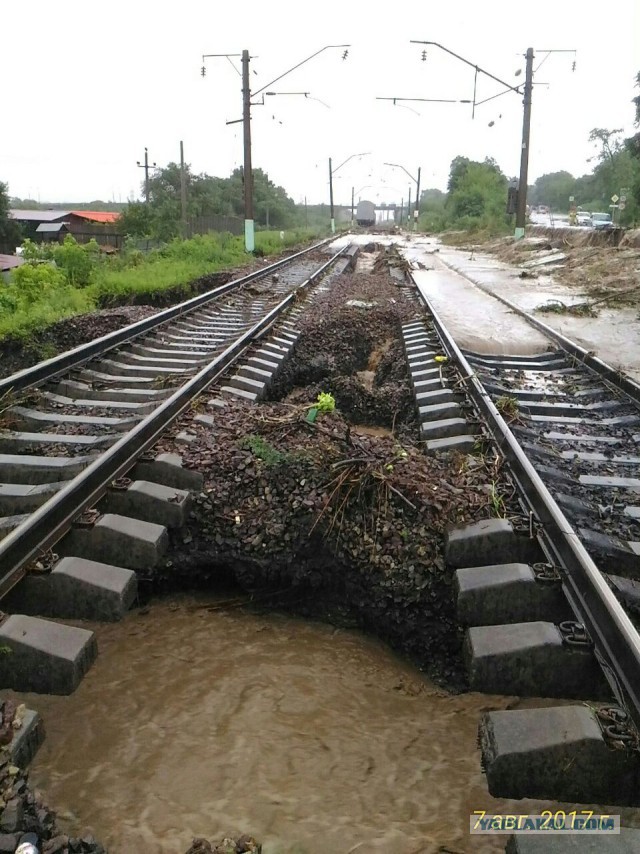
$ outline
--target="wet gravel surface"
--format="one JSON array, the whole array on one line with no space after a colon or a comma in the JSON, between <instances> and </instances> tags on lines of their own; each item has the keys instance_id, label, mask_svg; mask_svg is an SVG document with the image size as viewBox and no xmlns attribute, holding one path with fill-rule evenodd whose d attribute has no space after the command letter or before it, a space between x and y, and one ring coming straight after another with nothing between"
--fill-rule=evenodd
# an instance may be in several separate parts
<instances>
[{"instance_id":1,"label":"wet gravel surface","mask_svg":"<svg viewBox=\"0 0 640 854\"><path fill-rule=\"evenodd\" d=\"M76 837L63 834L58 825L56 813L51 810L44 801L43 794L30 786L28 773L12 763L6 744L11 742L14 733L21 729L25 711L24 705L17 705L10 699L0 700L0 789L3 795L0 804L0 851L12 854L21 844L32 843L41 854L106 854L105 848L89 833Z\"/></svg>"},{"instance_id":2,"label":"wet gravel surface","mask_svg":"<svg viewBox=\"0 0 640 854\"><path fill-rule=\"evenodd\" d=\"M541 420L530 417L536 411L527 409L528 400L519 400L510 411L503 412L552 495L558 500L563 511L579 534L581 529L617 539L624 554L622 564L619 554L603 545L585 544L602 570L640 579L640 559L634 557L626 543L640 540L640 523L625 512L626 508L640 505L640 491L630 486L598 485L581 482L585 476L638 478L639 468L635 462L613 462L613 457L637 457L640 414L637 405L621 392L609 390L598 377L585 370L579 373L559 374L549 371L537 374L527 371L505 371L496 366L488 367L477 365L476 370L481 381L495 384L509 392L526 389L550 395L539 402L568 403L580 406L611 401L620 405L602 409L577 409L570 415L577 420L563 422L561 412L556 421L546 416ZM601 453L605 460L580 459L578 453ZM584 389L594 389L592 394L578 395ZM500 395L491 393L500 409ZM502 394L502 406L509 405ZM620 418L622 422L606 423Z\"/></svg>"}]
</instances>

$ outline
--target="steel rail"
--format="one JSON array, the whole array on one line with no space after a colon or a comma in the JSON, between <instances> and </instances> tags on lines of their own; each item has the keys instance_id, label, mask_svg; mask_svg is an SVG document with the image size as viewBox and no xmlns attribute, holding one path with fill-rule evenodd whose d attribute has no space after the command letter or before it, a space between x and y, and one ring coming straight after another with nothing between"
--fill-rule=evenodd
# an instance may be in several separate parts
<instances>
[{"instance_id":1,"label":"steel rail","mask_svg":"<svg viewBox=\"0 0 640 854\"><path fill-rule=\"evenodd\" d=\"M188 408L195 396L201 393L241 356L250 343L266 331L299 294L327 270L348 248L347 244L266 314L124 436L40 507L0 542L0 596L5 595L23 576L27 565L45 552L69 530L74 520L85 510L91 507L103 496L111 482L126 473L135 463L138 457L151 447L172 422Z\"/></svg>"},{"instance_id":2,"label":"steel rail","mask_svg":"<svg viewBox=\"0 0 640 854\"><path fill-rule=\"evenodd\" d=\"M457 273L480 290L502 303L515 313L522 317L532 326L557 343L563 349L586 366L632 398L635 402L640 403L640 384L617 370L553 328L531 315L507 298L494 292L489 288L476 282L442 259L439 259L450 269Z\"/></svg>"},{"instance_id":3,"label":"steel rail","mask_svg":"<svg viewBox=\"0 0 640 854\"><path fill-rule=\"evenodd\" d=\"M53 378L62 372L99 355L164 323L203 305L212 300L268 274L313 251L333 241L335 237L330 237L261 269L234 280L134 323L25 369L0 380L0 398L4 393L21 391Z\"/></svg>"},{"instance_id":4,"label":"steel rail","mask_svg":"<svg viewBox=\"0 0 640 854\"><path fill-rule=\"evenodd\" d=\"M561 570L564 591L574 611L587 630L604 665L602 669L617 699L627 710L640 730L640 636L571 526L537 473L472 368L428 299L411 275L413 283L432 318L447 355L460 371L471 399L483 417L490 433L509 464L520 492L542 525L541 532L543 543L552 560Z\"/></svg>"}]
</instances>

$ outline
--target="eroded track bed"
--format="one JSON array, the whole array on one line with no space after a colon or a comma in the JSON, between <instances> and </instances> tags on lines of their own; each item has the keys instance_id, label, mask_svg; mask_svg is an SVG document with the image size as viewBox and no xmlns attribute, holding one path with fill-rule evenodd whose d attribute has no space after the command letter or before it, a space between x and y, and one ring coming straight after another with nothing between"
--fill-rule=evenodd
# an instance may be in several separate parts
<instances>
[{"instance_id":1,"label":"eroded track bed","mask_svg":"<svg viewBox=\"0 0 640 854\"><path fill-rule=\"evenodd\" d=\"M421 312L414 290L403 279L393 280L386 269L377 274L366 270L338 277L329 289L319 288L296 324L301 333L259 406L228 402L215 416L214 425L193 427L193 442L162 445L165 450L181 449L186 465L204 473L203 491L196 498L187 536L176 540L164 584L213 584L216 577L234 577L247 591L300 613L369 629L411 655L431 675L461 688L461 641L451 597L452 574L444 567L443 534L448 525L493 515L490 484L503 479L485 459L437 458L423 454L410 375L404 353L402 326ZM320 394L332 394L337 410L310 421L306 418Z\"/></svg>"}]
</instances>

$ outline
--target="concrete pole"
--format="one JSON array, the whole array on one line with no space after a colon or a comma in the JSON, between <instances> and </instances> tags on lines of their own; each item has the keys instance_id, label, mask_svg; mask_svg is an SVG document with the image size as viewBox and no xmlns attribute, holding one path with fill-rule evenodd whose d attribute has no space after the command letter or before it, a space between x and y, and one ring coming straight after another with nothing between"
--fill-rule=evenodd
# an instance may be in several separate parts
<instances>
[{"instance_id":1,"label":"concrete pole","mask_svg":"<svg viewBox=\"0 0 640 854\"><path fill-rule=\"evenodd\" d=\"M533 48L528 48L526 55L526 71L524 91L524 101L521 160L517 203L515 235L517 240L525 236L529 154L533 75L533 65L534 53Z\"/></svg>"},{"instance_id":2,"label":"concrete pole","mask_svg":"<svg viewBox=\"0 0 640 854\"><path fill-rule=\"evenodd\" d=\"M351 202L351 226L353 229L354 217L354 199L355 189L352 185Z\"/></svg>"},{"instance_id":3,"label":"concrete pole","mask_svg":"<svg viewBox=\"0 0 640 854\"><path fill-rule=\"evenodd\" d=\"M331 233L335 235L334 201L333 194L333 188L332 177L333 173L332 168L332 160L333 159L329 158L329 178L330 200L330 221Z\"/></svg>"},{"instance_id":4,"label":"concrete pole","mask_svg":"<svg viewBox=\"0 0 640 854\"><path fill-rule=\"evenodd\" d=\"M149 148L145 147L144 152L144 160L145 182L145 201L148 206L149 203L150 192L149 179L149 172L148 153L148 149Z\"/></svg>"},{"instance_id":5,"label":"concrete pole","mask_svg":"<svg viewBox=\"0 0 640 854\"><path fill-rule=\"evenodd\" d=\"M253 204L253 181L251 155L251 115L250 111L251 101L249 70L250 59L248 50L242 50L242 83L243 105L243 130L244 152L244 180L245 248L247 252L253 252L255 247L255 234Z\"/></svg>"},{"instance_id":6,"label":"concrete pole","mask_svg":"<svg viewBox=\"0 0 640 854\"><path fill-rule=\"evenodd\" d=\"M413 230L417 230L419 212L420 200L420 189L421 171L421 167L418 167L417 178L416 198L415 205L415 212Z\"/></svg>"},{"instance_id":7,"label":"concrete pole","mask_svg":"<svg viewBox=\"0 0 640 854\"><path fill-rule=\"evenodd\" d=\"M186 177L184 158L184 154L183 141L180 141L180 179L181 201L182 234L185 239L187 236L187 200Z\"/></svg>"},{"instance_id":8,"label":"concrete pole","mask_svg":"<svg viewBox=\"0 0 640 854\"><path fill-rule=\"evenodd\" d=\"M407 228L411 227L410 226L411 210L411 185L409 185L408 194L407 218Z\"/></svg>"}]
</instances>

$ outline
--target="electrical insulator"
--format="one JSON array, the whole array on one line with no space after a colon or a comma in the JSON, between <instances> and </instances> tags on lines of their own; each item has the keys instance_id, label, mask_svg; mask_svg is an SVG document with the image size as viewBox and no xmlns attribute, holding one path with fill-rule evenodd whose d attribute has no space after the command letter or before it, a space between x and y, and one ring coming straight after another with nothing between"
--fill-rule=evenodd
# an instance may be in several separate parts
<instances>
[{"instance_id":1,"label":"electrical insulator","mask_svg":"<svg viewBox=\"0 0 640 854\"><path fill-rule=\"evenodd\" d=\"M342 57L343 60L346 60L347 57L349 52L348 49L344 51Z\"/></svg>"},{"instance_id":2,"label":"electrical insulator","mask_svg":"<svg viewBox=\"0 0 640 854\"><path fill-rule=\"evenodd\" d=\"M204 77L206 76L206 67L203 65L201 68L201 76Z\"/></svg>"},{"instance_id":3,"label":"electrical insulator","mask_svg":"<svg viewBox=\"0 0 640 854\"><path fill-rule=\"evenodd\" d=\"M572 64L572 71L574 71L575 73L576 67L576 61L574 60Z\"/></svg>"},{"instance_id":4,"label":"electrical insulator","mask_svg":"<svg viewBox=\"0 0 640 854\"><path fill-rule=\"evenodd\" d=\"M427 57L427 53L425 49L424 51L423 49L421 58L423 62L426 61Z\"/></svg>"}]
</instances>

